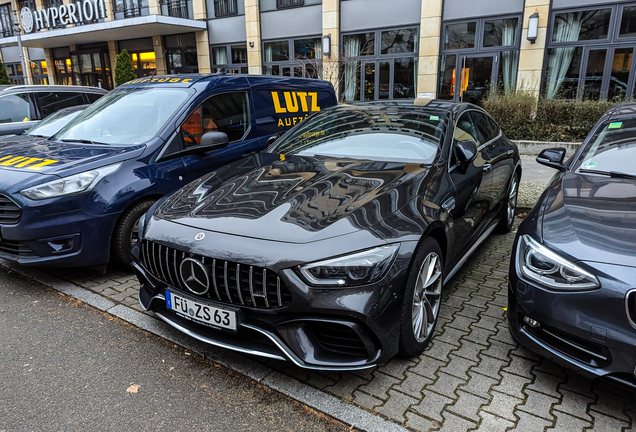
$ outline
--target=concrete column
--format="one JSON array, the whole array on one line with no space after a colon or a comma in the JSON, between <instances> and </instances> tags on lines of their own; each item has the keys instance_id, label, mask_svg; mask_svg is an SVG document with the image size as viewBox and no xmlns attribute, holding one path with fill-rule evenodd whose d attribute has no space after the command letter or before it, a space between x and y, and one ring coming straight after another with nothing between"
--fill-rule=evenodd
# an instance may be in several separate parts
<instances>
[{"instance_id":1,"label":"concrete column","mask_svg":"<svg viewBox=\"0 0 636 432\"><path fill-rule=\"evenodd\" d=\"M331 81L337 94L339 91L339 83L341 78L340 72L340 0L323 0L322 5L322 36L329 35L331 40L330 55L322 55L323 79Z\"/></svg>"},{"instance_id":2,"label":"concrete column","mask_svg":"<svg viewBox=\"0 0 636 432\"><path fill-rule=\"evenodd\" d=\"M517 90L527 91L533 93L538 99L540 90L543 62L545 52L549 12L550 0L526 0L523 19L523 26L519 58L519 64L517 80ZM529 17L535 13L539 14L537 38L534 44L527 40Z\"/></svg>"},{"instance_id":3,"label":"concrete column","mask_svg":"<svg viewBox=\"0 0 636 432\"><path fill-rule=\"evenodd\" d=\"M419 45L418 72L417 89L416 96L430 97L435 98L437 95L438 71L439 67L439 51L441 30L442 12L443 0L422 0Z\"/></svg>"},{"instance_id":4,"label":"concrete column","mask_svg":"<svg viewBox=\"0 0 636 432\"><path fill-rule=\"evenodd\" d=\"M149 0L149 14L153 15L151 14L161 15L161 6L159 2L159 0Z\"/></svg>"},{"instance_id":5,"label":"concrete column","mask_svg":"<svg viewBox=\"0 0 636 432\"><path fill-rule=\"evenodd\" d=\"M113 87L117 86L115 82L115 68L117 53L118 55L117 45L116 41L108 41L108 46L110 65L110 69L112 77ZM73 51L73 49L70 50Z\"/></svg>"},{"instance_id":6,"label":"concrete column","mask_svg":"<svg viewBox=\"0 0 636 432\"><path fill-rule=\"evenodd\" d=\"M164 49L161 36L153 36L153 45L155 54L156 68L156 75L167 75L167 67L166 60L164 56Z\"/></svg>"},{"instance_id":7,"label":"concrete column","mask_svg":"<svg viewBox=\"0 0 636 432\"><path fill-rule=\"evenodd\" d=\"M261 33L260 26L260 13L259 0L245 0L245 11L246 29L248 60L248 70L249 74L262 75L262 70Z\"/></svg>"},{"instance_id":8,"label":"concrete column","mask_svg":"<svg viewBox=\"0 0 636 432\"><path fill-rule=\"evenodd\" d=\"M205 0L193 0L193 16L194 20L206 20L207 18L206 4Z\"/></svg>"},{"instance_id":9,"label":"concrete column","mask_svg":"<svg viewBox=\"0 0 636 432\"><path fill-rule=\"evenodd\" d=\"M55 62L54 64L52 49L46 49L44 50L47 69L48 81L50 85L54 85L57 84L55 76Z\"/></svg>"},{"instance_id":10,"label":"concrete column","mask_svg":"<svg viewBox=\"0 0 636 432\"><path fill-rule=\"evenodd\" d=\"M199 73L211 73L210 60L210 50L208 38L207 30L200 31L196 32L195 31L197 52L198 67Z\"/></svg>"},{"instance_id":11,"label":"concrete column","mask_svg":"<svg viewBox=\"0 0 636 432\"><path fill-rule=\"evenodd\" d=\"M112 0L104 0L104 2L106 17L103 21L111 21L115 20L115 18L114 5Z\"/></svg>"}]
</instances>

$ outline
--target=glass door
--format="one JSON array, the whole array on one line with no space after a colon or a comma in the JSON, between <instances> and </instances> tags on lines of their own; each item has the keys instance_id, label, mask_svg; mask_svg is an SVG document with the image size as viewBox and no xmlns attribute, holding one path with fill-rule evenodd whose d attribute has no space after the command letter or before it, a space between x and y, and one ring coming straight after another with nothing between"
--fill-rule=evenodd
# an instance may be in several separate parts
<instances>
[{"instance_id":1,"label":"glass door","mask_svg":"<svg viewBox=\"0 0 636 432\"><path fill-rule=\"evenodd\" d=\"M368 101L376 100L376 62L365 62L362 64L361 75L362 73L361 80L361 100Z\"/></svg>"},{"instance_id":2,"label":"glass door","mask_svg":"<svg viewBox=\"0 0 636 432\"><path fill-rule=\"evenodd\" d=\"M459 65L460 73L456 80L455 86L455 100L467 102L480 105L481 101L489 95L489 93L495 90L496 78L498 67L498 54L482 56L459 56Z\"/></svg>"}]
</instances>

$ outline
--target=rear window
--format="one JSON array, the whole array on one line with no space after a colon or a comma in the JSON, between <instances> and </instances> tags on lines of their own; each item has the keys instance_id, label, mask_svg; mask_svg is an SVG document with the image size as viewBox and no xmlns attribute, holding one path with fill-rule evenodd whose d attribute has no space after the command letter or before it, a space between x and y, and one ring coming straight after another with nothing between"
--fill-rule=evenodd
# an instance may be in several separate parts
<instances>
[{"instance_id":1,"label":"rear window","mask_svg":"<svg viewBox=\"0 0 636 432\"><path fill-rule=\"evenodd\" d=\"M285 135L267 151L274 153L289 154L297 154L303 156L327 156L385 161L415 161L421 163L429 163L433 161L439 149L447 119L446 113L423 109L413 108L406 110L387 108L380 109L368 108L350 109L346 108L323 111L309 118Z\"/></svg>"}]
</instances>

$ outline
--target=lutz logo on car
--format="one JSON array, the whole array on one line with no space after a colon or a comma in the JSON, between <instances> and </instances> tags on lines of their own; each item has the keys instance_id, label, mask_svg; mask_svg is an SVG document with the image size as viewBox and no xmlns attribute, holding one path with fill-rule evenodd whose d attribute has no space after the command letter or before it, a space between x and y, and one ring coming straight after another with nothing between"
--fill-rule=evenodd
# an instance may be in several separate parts
<instances>
[{"instance_id":1,"label":"lutz logo on car","mask_svg":"<svg viewBox=\"0 0 636 432\"><path fill-rule=\"evenodd\" d=\"M283 92L283 97L281 98L278 91L272 91L271 93L275 111L277 114L296 113L307 113L303 116L298 116L279 118L278 123L278 127L285 126L292 126L306 118L310 113L320 111L320 107L318 105L318 92ZM284 100L284 104L280 103Z\"/></svg>"},{"instance_id":2,"label":"lutz logo on car","mask_svg":"<svg viewBox=\"0 0 636 432\"><path fill-rule=\"evenodd\" d=\"M22 27L25 33L31 33L35 27L36 30L47 29L60 25L76 24L89 22L95 19L103 19L107 18L104 0L83 0L69 3L33 11L28 7L23 7L20 12Z\"/></svg>"},{"instance_id":3,"label":"lutz logo on car","mask_svg":"<svg viewBox=\"0 0 636 432\"><path fill-rule=\"evenodd\" d=\"M10 156L0 157L0 166L11 166L17 168L23 168L33 170L41 170L44 166L53 164L59 162L58 160L47 159L30 157L18 156L8 155Z\"/></svg>"}]
</instances>

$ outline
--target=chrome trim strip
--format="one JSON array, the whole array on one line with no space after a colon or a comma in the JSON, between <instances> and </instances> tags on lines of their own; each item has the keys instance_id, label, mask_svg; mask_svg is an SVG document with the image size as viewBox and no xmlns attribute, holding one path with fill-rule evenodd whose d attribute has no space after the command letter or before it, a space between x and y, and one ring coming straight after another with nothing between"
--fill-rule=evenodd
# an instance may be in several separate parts
<instances>
[{"instance_id":1,"label":"chrome trim strip","mask_svg":"<svg viewBox=\"0 0 636 432\"><path fill-rule=\"evenodd\" d=\"M168 247L166 247L166 267L167 273L169 277L170 281L170 283L172 286L176 286L175 283L173 276L173 275L170 270L169 261L169 256L170 248Z\"/></svg>"},{"instance_id":2,"label":"chrome trim strip","mask_svg":"<svg viewBox=\"0 0 636 432\"><path fill-rule=\"evenodd\" d=\"M218 288L216 277L216 259L213 259L212 268L212 272L213 286L218 300L221 301L221 297Z\"/></svg>"},{"instance_id":3,"label":"chrome trim strip","mask_svg":"<svg viewBox=\"0 0 636 432\"><path fill-rule=\"evenodd\" d=\"M576 349L584 352L598 359L605 361L607 361L607 357L593 352L575 343L553 333L548 330L542 328L541 330L551 336L572 347Z\"/></svg>"},{"instance_id":4,"label":"chrome trim strip","mask_svg":"<svg viewBox=\"0 0 636 432\"><path fill-rule=\"evenodd\" d=\"M282 300L281 285L280 281L280 277L277 276L277 296L279 307L282 307L283 305Z\"/></svg>"},{"instance_id":5,"label":"chrome trim strip","mask_svg":"<svg viewBox=\"0 0 636 432\"><path fill-rule=\"evenodd\" d=\"M164 270L164 265L161 256L162 247L159 243L158 248L159 261L160 265L161 273L163 277L163 281L166 281L164 282L169 283ZM167 251L167 246L166 249Z\"/></svg>"},{"instance_id":6,"label":"chrome trim strip","mask_svg":"<svg viewBox=\"0 0 636 432\"><path fill-rule=\"evenodd\" d=\"M625 296L625 309L628 321L630 325L634 328L636 328L636 323L632 320L629 308L629 303L628 305L629 300L629 296L632 294L636 294L636 289L631 289L633 290L628 291Z\"/></svg>"},{"instance_id":7,"label":"chrome trim strip","mask_svg":"<svg viewBox=\"0 0 636 432\"><path fill-rule=\"evenodd\" d=\"M265 304L268 309L270 307L268 298L267 287L267 281L266 279L267 275L266 273L267 271L264 267L263 270L263 292Z\"/></svg>"},{"instance_id":8,"label":"chrome trim strip","mask_svg":"<svg viewBox=\"0 0 636 432\"><path fill-rule=\"evenodd\" d=\"M231 297L229 289L228 276L228 262L224 260L224 282L226 293L228 297L228 302L233 303L232 297Z\"/></svg>"},{"instance_id":9,"label":"chrome trim strip","mask_svg":"<svg viewBox=\"0 0 636 432\"><path fill-rule=\"evenodd\" d=\"M256 303L255 304L255 299L253 286L253 266L250 266L249 275L249 286L252 305L253 306L255 307Z\"/></svg>"},{"instance_id":10,"label":"chrome trim strip","mask_svg":"<svg viewBox=\"0 0 636 432\"><path fill-rule=\"evenodd\" d=\"M240 284L240 265L238 262L236 265L236 288L239 298L241 305L244 305L244 301L242 296Z\"/></svg>"},{"instance_id":11,"label":"chrome trim strip","mask_svg":"<svg viewBox=\"0 0 636 432\"><path fill-rule=\"evenodd\" d=\"M483 233L457 264L443 281L444 286L454 275L466 262L479 246L483 243L496 227L499 221L496 221Z\"/></svg>"}]
</instances>

